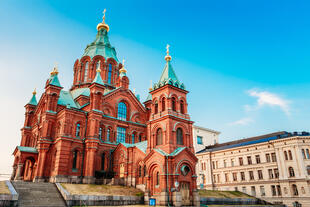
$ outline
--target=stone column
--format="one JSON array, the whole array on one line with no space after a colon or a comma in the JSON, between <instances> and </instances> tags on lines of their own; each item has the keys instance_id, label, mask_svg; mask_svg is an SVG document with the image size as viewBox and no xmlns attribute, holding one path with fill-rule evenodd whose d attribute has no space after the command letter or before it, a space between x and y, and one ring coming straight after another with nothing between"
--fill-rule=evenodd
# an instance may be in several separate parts
<instances>
[{"instance_id":1,"label":"stone column","mask_svg":"<svg viewBox=\"0 0 310 207\"><path fill-rule=\"evenodd\" d=\"M301 178L305 178L306 175L305 174L306 171L304 163L304 159L302 158L301 151L298 147L297 145L293 147L295 148L294 149L296 161L298 169L299 176L297 177Z\"/></svg>"},{"instance_id":2,"label":"stone column","mask_svg":"<svg viewBox=\"0 0 310 207\"><path fill-rule=\"evenodd\" d=\"M14 180L22 180L22 175L21 175L23 167L24 164L22 163L18 163L17 165L17 169L16 174Z\"/></svg>"},{"instance_id":3,"label":"stone column","mask_svg":"<svg viewBox=\"0 0 310 207\"><path fill-rule=\"evenodd\" d=\"M15 166L17 165L13 166L13 170L11 175L10 180L14 180L16 174L17 166Z\"/></svg>"}]
</instances>

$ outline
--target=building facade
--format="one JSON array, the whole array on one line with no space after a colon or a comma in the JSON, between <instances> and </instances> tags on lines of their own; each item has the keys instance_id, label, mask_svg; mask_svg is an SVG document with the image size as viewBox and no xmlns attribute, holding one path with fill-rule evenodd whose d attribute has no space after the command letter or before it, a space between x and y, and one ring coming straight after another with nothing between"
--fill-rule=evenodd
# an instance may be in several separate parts
<instances>
[{"instance_id":1,"label":"building facade","mask_svg":"<svg viewBox=\"0 0 310 207\"><path fill-rule=\"evenodd\" d=\"M214 145L218 143L219 136L220 132L206 128L199 126L193 125L193 140L195 153L196 152L203 150L206 146Z\"/></svg>"},{"instance_id":2,"label":"building facade","mask_svg":"<svg viewBox=\"0 0 310 207\"><path fill-rule=\"evenodd\" d=\"M276 132L276 133L219 144L213 146L207 147L203 150L199 151L196 155L199 160L197 174L199 174L198 185L206 189L227 190L237 190L273 203L282 203L292 207L296 201L304 206L310 206L310 134L305 132L301 133Z\"/></svg>"},{"instance_id":3,"label":"building facade","mask_svg":"<svg viewBox=\"0 0 310 207\"><path fill-rule=\"evenodd\" d=\"M74 76L72 88L66 92L59 82L57 67L52 71L45 85L45 90L37 103L35 91L29 103L25 105L26 112L24 125L21 130L22 134L21 143L14 151L15 157L13 167L12 180L85 183L94 183L98 180L105 178L112 178L120 182L143 189L148 196L159 198L160 204L165 205L169 202L175 202L176 192L181 195L182 200L180 205L194 205L194 198L196 194L196 177L195 167L197 160L194 153L192 129L192 122L187 111L187 92L183 83L179 81L172 67L171 59L168 46L165 61L165 66L159 81L150 88L147 100L142 104L139 99L129 88L129 81L123 64L119 62L115 48L110 44L108 35L109 27L105 22L103 16L103 22L98 24L96 39L87 46L82 57L75 61L73 69Z\"/></svg>"}]
</instances>

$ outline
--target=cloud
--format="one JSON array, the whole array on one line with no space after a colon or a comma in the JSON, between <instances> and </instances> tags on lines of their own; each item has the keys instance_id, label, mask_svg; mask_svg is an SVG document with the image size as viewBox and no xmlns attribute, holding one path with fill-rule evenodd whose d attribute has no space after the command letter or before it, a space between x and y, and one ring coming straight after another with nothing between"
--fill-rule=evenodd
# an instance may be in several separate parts
<instances>
[{"instance_id":1,"label":"cloud","mask_svg":"<svg viewBox=\"0 0 310 207\"><path fill-rule=\"evenodd\" d=\"M257 99L257 105L255 106L245 105L245 110L247 111L256 110L264 106L278 107L285 112L286 115L290 115L290 108L289 103L291 102L282 98L278 95L267 91L249 90L248 93L250 96L258 98Z\"/></svg>"},{"instance_id":2,"label":"cloud","mask_svg":"<svg viewBox=\"0 0 310 207\"><path fill-rule=\"evenodd\" d=\"M246 118L243 118L234 122L230 123L229 124L229 125L234 126L243 126L248 125L253 122L254 122L254 120L248 117L244 117Z\"/></svg>"}]
</instances>

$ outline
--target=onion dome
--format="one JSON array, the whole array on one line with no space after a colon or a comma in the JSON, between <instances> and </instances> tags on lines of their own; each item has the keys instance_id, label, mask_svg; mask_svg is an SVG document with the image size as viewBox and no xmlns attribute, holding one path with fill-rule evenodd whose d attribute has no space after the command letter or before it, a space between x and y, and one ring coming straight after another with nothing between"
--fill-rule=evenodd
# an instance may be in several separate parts
<instances>
[{"instance_id":1,"label":"onion dome","mask_svg":"<svg viewBox=\"0 0 310 207\"><path fill-rule=\"evenodd\" d=\"M125 69L124 64L125 60L123 58L123 62L122 67L119 71L120 73L120 77L126 76L126 74L127 70Z\"/></svg>"},{"instance_id":2,"label":"onion dome","mask_svg":"<svg viewBox=\"0 0 310 207\"><path fill-rule=\"evenodd\" d=\"M88 45L87 46L82 57L87 56L91 57L92 58L97 55L103 56L105 59L112 58L116 61L119 62L117 58L117 56L115 48L111 46L108 35L109 27L105 22L105 9L104 12L103 21L97 25L97 29L98 31L96 37L96 38L93 42Z\"/></svg>"},{"instance_id":3,"label":"onion dome","mask_svg":"<svg viewBox=\"0 0 310 207\"><path fill-rule=\"evenodd\" d=\"M28 104L36 106L37 105L36 94L36 90L35 88L32 94L33 94L33 95L31 99L28 103Z\"/></svg>"},{"instance_id":4,"label":"onion dome","mask_svg":"<svg viewBox=\"0 0 310 207\"><path fill-rule=\"evenodd\" d=\"M47 85L53 85L58 87L62 87L60 84L58 77L58 72L57 65L54 66L56 67L54 67L52 72L50 73L50 77L47 82Z\"/></svg>"}]
</instances>

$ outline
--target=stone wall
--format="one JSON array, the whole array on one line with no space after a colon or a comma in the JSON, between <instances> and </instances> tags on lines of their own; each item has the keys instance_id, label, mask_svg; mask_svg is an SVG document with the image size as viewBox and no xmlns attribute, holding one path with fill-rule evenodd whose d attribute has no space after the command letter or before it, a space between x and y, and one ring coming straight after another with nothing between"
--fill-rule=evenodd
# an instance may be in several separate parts
<instances>
[{"instance_id":1,"label":"stone wall","mask_svg":"<svg viewBox=\"0 0 310 207\"><path fill-rule=\"evenodd\" d=\"M0 207L17 207L18 205L18 195L16 191L10 181L5 181L10 191L10 194L0 194Z\"/></svg>"}]
</instances>

